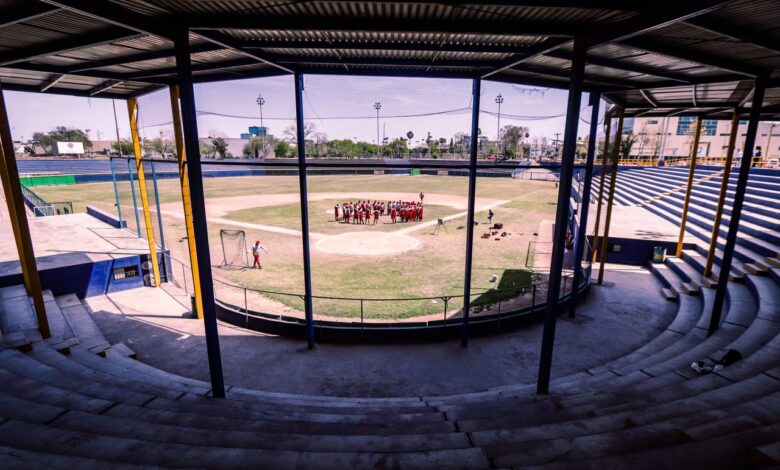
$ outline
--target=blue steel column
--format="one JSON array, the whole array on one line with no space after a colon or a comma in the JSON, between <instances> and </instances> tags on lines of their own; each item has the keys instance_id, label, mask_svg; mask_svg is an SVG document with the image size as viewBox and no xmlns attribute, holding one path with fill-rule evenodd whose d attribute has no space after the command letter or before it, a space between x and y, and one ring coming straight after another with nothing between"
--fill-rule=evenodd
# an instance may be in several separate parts
<instances>
[{"instance_id":1,"label":"blue steel column","mask_svg":"<svg viewBox=\"0 0 780 470\"><path fill-rule=\"evenodd\" d=\"M758 78L755 83L744 147L744 151L739 171L737 185L734 195L726 241L723 251L713 307L708 331L708 335L715 333L719 327L723 306L725 299L736 241L738 233L742 209L754 152L755 141L764 98L766 85L764 78Z\"/></svg>"},{"instance_id":2,"label":"blue steel column","mask_svg":"<svg viewBox=\"0 0 780 470\"><path fill-rule=\"evenodd\" d=\"M308 349L313 349L314 342L313 310L309 232L306 163L303 105L303 74L296 72L294 76L295 86L296 120L296 129L299 179L301 210L304 279L305 315Z\"/></svg>"},{"instance_id":3,"label":"blue steel column","mask_svg":"<svg viewBox=\"0 0 780 470\"><path fill-rule=\"evenodd\" d=\"M461 333L461 347L467 347L469 336L469 322L472 269L473 243L476 181L479 118L480 102L481 78L473 78L472 93L472 116L469 169L468 202L466 241L463 311Z\"/></svg>"},{"instance_id":4,"label":"blue steel column","mask_svg":"<svg viewBox=\"0 0 780 470\"><path fill-rule=\"evenodd\" d=\"M576 313L577 297L577 288L582 272L582 268L581 263L584 256L584 249L587 232L588 215L590 203L591 184L595 151L597 147L597 139L598 119L600 103L600 94L596 93L590 93L589 105L592 107L591 112L591 125L589 133L588 147L586 163L584 187L581 195L580 216L575 252L574 270L572 288L572 293L569 310L569 317L574 317Z\"/></svg>"},{"instance_id":5,"label":"blue steel column","mask_svg":"<svg viewBox=\"0 0 780 470\"><path fill-rule=\"evenodd\" d=\"M188 30L184 29L175 32L175 48L178 84L180 91L181 109L184 141L187 158L187 167L196 247L203 309L203 318L212 391L214 397L225 398L225 391L218 334L210 252L202 176L201 160L197 128L197 122L192 74Z\"/></svg>"},{"instance_id":6,"label":"blue steel column","mask_svg":"<svg viewBox=\"0 0 780 470\"><path fill-rule=\"evenodd\" d=\"M165 277L166 282L169 278L169 271L165 256L166 246L164 236L164 228L160 206L158 185L156 173L155 162L151 161L150 163L152 172L154 195L158 222L162 256L161 258L164 269Z\"/></svg>"},{"instance_id":7,"label":"blue steel column","mask_svg":"<svg viewBox=\"0 0 780 470\"><path fill-rule=\"evenodd\" d=\"M537 386L537 394L548 394L557 316L559 309L559 300L569 208L579 115L584 74L585 56L587 49L585 38L577 36L574 41L574 51L571 66L571 73L561 165L559 190L553 238L552 256L547 291L546 308Z\"/></svg>"},{"instance_id":8,"label":"blue steel column","mask_svg":"<svg viewBox=\"0 0 780 470\"><path fill-rule=\"evenodd\" d=\"M113 186L114 190L119 222L121 228L123 220L122 216L120 199L118 191L117 179L116 178L115 169L113 163L113 157L109 157L109 162L112 178Z\"/></svg>"},{"instance_id":9,"label":"blue steel column","mask_svg":"<svg viewBox=\"0 0 780 470\"><path fill-rule=\"evenodd\" d=\"M130 158L127 158L127 164L128 168L129 180L134 208L134 212L137 230L137 234L138 238L141 238L141 232L136 195L135 191L131 160Z\"/></svg>"}]
</instances>

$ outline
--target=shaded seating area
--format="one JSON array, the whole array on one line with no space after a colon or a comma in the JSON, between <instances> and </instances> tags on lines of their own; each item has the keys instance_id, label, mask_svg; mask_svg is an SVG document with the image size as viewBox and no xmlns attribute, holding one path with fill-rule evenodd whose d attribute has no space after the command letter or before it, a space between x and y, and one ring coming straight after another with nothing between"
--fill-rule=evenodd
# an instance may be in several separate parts
<instances>
[{"instance_id":1,"label":"shaded seating area","mask_svg":"<svg viewBox=\"0 0 780 470\"><path fill-rule=\"evenodd\" d=\"M79 298L42 291L22 198L9 117L0 91L1 176L24 276L24 285L0 288L0 461L10 467L38 466L94 468L262 466L268 468L497 468L542 466L546 468L736 468L780 465L780 282L777 258L777 176L750 172L759 121L780 119L780 53L775 2L752 0L688 2L388 2L144 1L12 0L0 6L2 90L127 100L140 184L145 187L137 127L138 97L164 88L170 91L195 295L194 311L205 324L210 382L188 378L138 362L128 345L108 343ZM307 347L314 345L306 170L330 164L307 157L304 130L304 79L307 74L457 78L473 83L469 158L445 167L468 171L467 227L473 227L477 169L518 167L518 163L478 160L481 84L488 79L523 86L562 88L569 91L561 157L546 164L560 174L538 381L455 395L351 398L289 394L237 388L223 382L199 147L195 84L288 74L294 80L297 157L259 164L293 169L299 173ZM602 284L613 204L640 205L699 239L703 246L651 267L678 313L659 335L636 350L588 370L553 379L555 333L583 93L590 94L589 139L596 144L603 100L611 147L588 146L582 201L597 201L596 249L601 272L593 284ZM618 170L620 140L626 117L672 115L747 121L742 160L719 170L706 167ZM469 347L473 232L467 231L460 347ZM690 364L703 359L715 361L734 348L742 359L708 375L694 371ZM574 277L582 276L589 204L582 205ZM150 211L144 199L143 209L156 286L160 285ZM396 168L402 163L381 160L340 166ZM433 171L446 166L432 161L415 165ZM603 162L600 181L592 175L598 161ZM567 306L575 316L576 298Z\"/></svg>"}]
</instances>

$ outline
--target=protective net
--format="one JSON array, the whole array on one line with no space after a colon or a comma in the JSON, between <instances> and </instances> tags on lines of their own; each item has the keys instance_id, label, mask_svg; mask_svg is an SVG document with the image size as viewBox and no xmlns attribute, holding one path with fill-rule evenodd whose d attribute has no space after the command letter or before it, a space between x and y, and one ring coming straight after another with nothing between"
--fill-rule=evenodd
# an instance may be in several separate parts
<instances>
[{"instance_id":1,"label":"protective net","mask_svg":"<svg viewBox=\"0 0 780 470\"><path fill-rule=\"evenodd\" d=\"M248 266L248 255L245 232L242 230L232 230L220 229L220 235L223 257L223 261L220 267L237 267L242 268Z\"/></svg>"}]
</instances>

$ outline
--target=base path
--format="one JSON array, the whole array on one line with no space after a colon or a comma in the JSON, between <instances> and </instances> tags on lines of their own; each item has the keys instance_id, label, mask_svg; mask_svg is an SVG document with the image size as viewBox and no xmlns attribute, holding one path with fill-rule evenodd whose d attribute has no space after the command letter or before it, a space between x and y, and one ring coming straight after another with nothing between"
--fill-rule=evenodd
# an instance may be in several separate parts
<instances>
[{"instance_id":1,"label":"base path","mask_svg":"<svg viewBox=\"0 0 780 470\"><path fill-rule=\"evenodd\" d=\"M314 248L322 252L338 254L377 256L398 253L415 249L420 245L419 240L407 234L437 225L437 220L433 219L423 223L416 223L392 232L349 232L336 235L328 235L310 231L310 239L317 242ZM297 230L262 224L257 224L233 220L223 217L231 212L243 209L300 203L299 193L286 193L285 194L253 195L206 199L208 221L216 223L250 229L301 237L301 232ZM309 194L309 201L335 200L352 201L359 200L402 201L417 201L419 197L418 193L366 192L327 192ZM467 216L468 198L465 196L435 194L425 194L426 204L447 206L463 211L442 218L445 222ZM496 207L511 201L486 198L477 198L475 202L475 211L482 211ZM161 212L166 215L178 218L184 217L179 203L168 203L161 206Z\"/></svg>"}]
</instances>

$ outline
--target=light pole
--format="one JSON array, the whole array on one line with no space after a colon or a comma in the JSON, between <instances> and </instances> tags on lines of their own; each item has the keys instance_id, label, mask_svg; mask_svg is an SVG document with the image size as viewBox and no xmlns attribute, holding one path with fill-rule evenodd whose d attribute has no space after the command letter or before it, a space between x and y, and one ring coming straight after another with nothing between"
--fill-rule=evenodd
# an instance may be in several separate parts
<instances>
[{"instance_id":1,"label":"light pole","mask_svg":"<svg viewBox=\"0 0 780 470\"><path fill-rule=\"evenodd\" d=\"M501 105L504 101L504 99L501 93L500 93L495 97L495 102L498 106L497 132L497 153L498 153L500 146L500 125L501 109Z\"/></svg>"},{"instance_id":2,"label":"light pole","mask_svg":"<svg viewBox=\"0 0 780 470\"><path fill-rule=\"evenodd\" d=\"M374 105L374 109L376 110L377 122L377 140L376 138L377 146L377 156L379 156L380 137L379 116L379 111L381 108L381 102L375 102Z\"/></svg>"},{"instance_id":3,"label":"light pole","mask_svg":"<svg viewBox=\"0 0 780 470\"><path fill-rule=\"evenodd\" d=\"M262 138L262 142L263 158L267 157L266 156L266 148L265 146L266 142L266 138L265 134L266 134L263 122L263 113L262 109L265 101L261 94L258 94L256 101L259 107L260 111L260 119Z\"/></svg>"}]
</instances>

